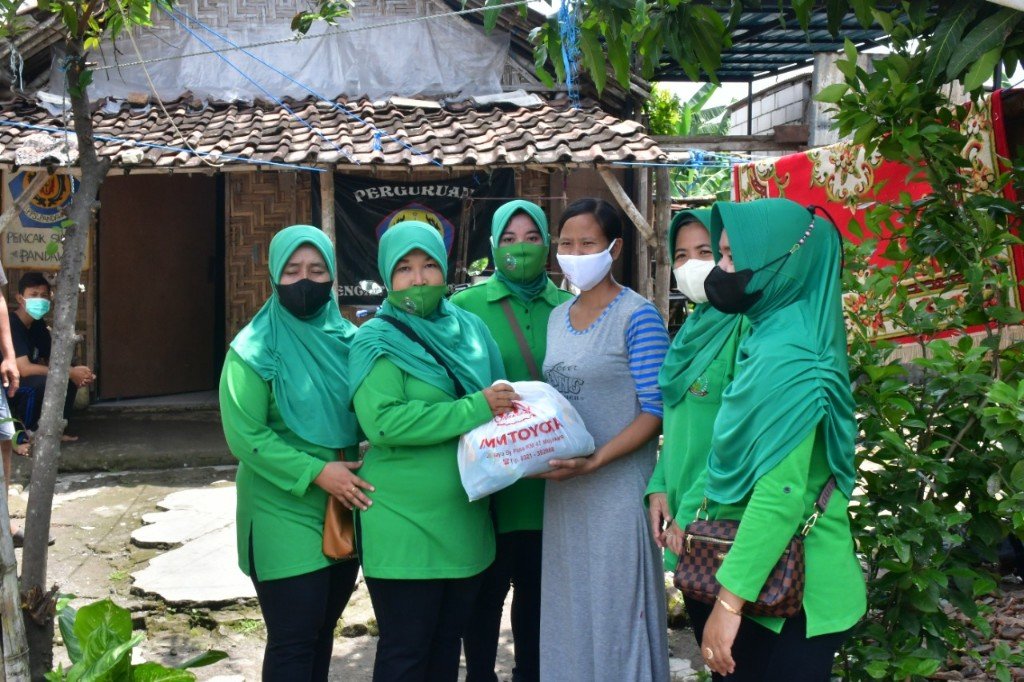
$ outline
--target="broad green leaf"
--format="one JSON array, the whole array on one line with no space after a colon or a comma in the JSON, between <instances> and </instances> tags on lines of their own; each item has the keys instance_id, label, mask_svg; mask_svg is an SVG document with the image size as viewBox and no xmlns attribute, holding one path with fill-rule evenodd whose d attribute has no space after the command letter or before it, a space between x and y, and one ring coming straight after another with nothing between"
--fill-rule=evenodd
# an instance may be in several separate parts
<instances>
[{"instance_id":1,"label":"broad green leaf","mask_svg":"<svg viewBox=\"0 0 1024 682\"><path fill-rule=\"evenodd\" d=\"M59 610L58 621L59 628L68 656L73 664L78 663L82 658L82 653L80 643L78 637L74 631L74 625L77 613L77 609L66 605L63 609Z\"/></svg>"},{"instance_id":2,"label":"broad green leaf","mask_svg":"<svg viewBox=\"0 0 1024 682\"><path fill-rule=\"evenodd\" d=\"M838 103L849 90L849 86L845 83L837 83L825 87L813 97L815 100L820 102L833 104Z\"/></svg>"},{"instance_id":3,"label":"broad green leaf","mask_svg":"<svg viewBox=\"0 0 1024 682\"><path fill-rule=\"evenodd\" d=\"M988 390L988 400L994 403L1007 406L1019 406L1019 401L1016 389L1005 382L998 380L992 383Z\"/></svg>"},{"instance_id":4,"label":"broad green leaf","mask_svg":"<svg viewBox=\"0 0 1024 682\"><path fill-rule=\"evenodd\" d=\"M495 27L502 10L492 9L484 11L484 28L486 33L491 33ZM486 0L485 7L490 7L496 5L502 4L504 0Z\"/></svg>"},{"instance_id":5,"label":"broad green leaf","mask_svg":"<svg viewBox=\"0 0 1024 682\"><path fill-rule=\"evenodd\" d=\"M125 642L132 637L131 615L128 610L115 604L107 598L80 608L74 621L74 632L81 642L87 641L93 632L104 626Z\"/></svg>"},{"instance_id":6,"label":"broad green leaf","mask_svg":"<svg viewBox=\"0 0 1024 682\"><path fill-rule=\"evenodd\" d=\"M609 60L612 66L618 82L621 87L628 90L630 82L630 64L627 45L628 39L623 37L609 39L607 42Z\"/></svg>"},{"instance_id":7,"label":"broad green leaf","mask_svg":"<svg viewBox=\"0 0 1024 682\"><path fill-rule=\"evenodd\" d=\"M193 682L196 678L194 674L186 670L171 668L167 668L157 663L149 662L138 665L132 666L132 682Z\"/></svg>"},{"instance_id":8,"label":"broad green leaf","mask_svg":"<svg viewBox=\"0 0 1024 682\"><path fill-rule=\"evenodd\" d=\"M68 677L68 682L98 682L108 680L112 682L129 679L131 667L131 650L144 639L143 633L138 633L125 642L106 649L101 656L88 663L84 661L72 667Z\"/></svg>"},{"instance_id":9,"label":"broad green leaf","mask_svg":"<svg viewBox=\"0 0 1024 682\"><path fill-rule=\"evenodd\" d=\"M961 38L966 27L976 14L978 9L978 3L970 2L963 2L957 4L942 18L931 37L925 59L923 77L923 82L928 85L933 86L939 83L940 74L944 74L948 63L960 45Z\"/></svg>"},{"instance_id":10,"label":"broad green leaf","mask_svg":"<svg viewBox=\"0 0 1024 682\"><path fill-rule=\"evenodd\" d=\"M1010 483L1017 492L1024 491L1024 460L1019 460L1013 467L1010 474Z\"/></svg>"},{"instance_id":11,"label":"broad green leaf","mask_svg":"<svg viewBox=\"0 0 1024 682\"><path fill-rule=\"evenodd\" d=\"M187 660L175 667L183 669L207 666L228 658L228 654L220 650L210 650Z\"/></svg>"},{"instance_id":12,"label":"broad green leaf","mask_svg":"<svg viewBox=\"0 0 1024 682\"><path fill-rule=\"evenodd\" d=\"M989 57L991 65L989 73L998 61L1003 45L1008 34L1020 21L1024 13L1010 8L1002 8L977 24L965 35L950 59L945 71L947 80L954 80L973 63L972 72L977 65L976 62L995 49L996 57ZM968 90L974 89L969 87L964 87Z\"/></svg>"},{"instance_id":13,"label":"broad green leaf","mask_svg":"<svg viewBox=\"0 0 1024 682\"><path fill-rule=\"evenodd\" d=\"M997 589L997 582L990 577L986 576L982 576L975 580L973 587L973 593L975 597L979 597L990 594Z\"/></svg>"},{"instance_id":14,"label":"broad green leaf","mask_svg":"<svg viewBox=\"0 0 1024 682\"><path fill-rule=\"evenodd\" d=\"M599 94L603 91L606 81L606 70L603 50L599 41L598 34L595 30L580 28L579 35L579 41L585 64Z\"/></svg>"},{"instance_id":15,"label":"broad green leaf","mask_svg":"<svg viewBox=\"0 0 1024 682\"><path fill-rule=\"evenodd\" d=\"M983 86L987 81L993 77L995 67L999 63L1002 52L1002 47L994 47L976 60L963 78L963 85L965 90L969 92L973 91Z\"/></svg>"}]
</instances>

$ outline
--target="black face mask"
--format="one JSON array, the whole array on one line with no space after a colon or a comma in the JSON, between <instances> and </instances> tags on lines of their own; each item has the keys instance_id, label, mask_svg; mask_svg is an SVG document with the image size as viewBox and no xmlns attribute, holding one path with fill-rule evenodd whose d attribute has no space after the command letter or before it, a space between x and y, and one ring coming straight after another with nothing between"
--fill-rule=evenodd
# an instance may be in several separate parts
<instances>
[{"instance_id":1,"label":"black face mask","mask_svg":"<svg viewBox=\"0 0 1024 682\"><path fill-rule=\"evenodd\" d=\"M744 313L756 303L762 296L762 289L749 293L744 290L754 276L755 271L747 269L732 273L726 272L720 267L716 265L705 278L704 287L710 305L722 312L729 314L737 314Z\"/></svg>"},{"instance_id":2,"label":"black face mask","mask_svg":"<svg viewBox=\"0 0 1024 682\"><path fill-rule=\"evenodd\" d=\"M783 254L755 270L748 268L732 273L726 272L716 265L706 278L704 284L709 303L719 311L729 314L739 314L747 312L762 297L764 288L768 286L782 268L786 260L803 244L803 239L799 244ZM746 287L757 273L782 261L763 288L749 293L745 291Z\"/></svg>"},{"instance_id":3,"label":"black face mask","mask_svg":"<svg viewBox=\"0 0 1024 682\"><path fill-rule=\"evenodd\" d=\"M811 222L801 238L785 253L755 270L748 268L732 273L726 272L716 265L705 279L704 287L710 304L719 311L729 314L738 314L745 313L759 301L763 294L764 289L775 277L785 264L786 260L803 245L814 229L814 214L818 207L810 206ZM782 261L763 288L752 292L745 292L746 287L754 277L755 273L768 268Z\"/></svg>"},{"instance_id":4,"label":"black face mask","mask_svg":"<svg viewBox=\"0 0 1024 682\"><path fill-rule=\"evenodd\" d=\"M288 285L276 284L275 288L282 306L292 314L301 319L307 319L318 312L330 298L334 282L314 282L309 279L303 279L297 282Z\"/></svg>"}]
</instances>

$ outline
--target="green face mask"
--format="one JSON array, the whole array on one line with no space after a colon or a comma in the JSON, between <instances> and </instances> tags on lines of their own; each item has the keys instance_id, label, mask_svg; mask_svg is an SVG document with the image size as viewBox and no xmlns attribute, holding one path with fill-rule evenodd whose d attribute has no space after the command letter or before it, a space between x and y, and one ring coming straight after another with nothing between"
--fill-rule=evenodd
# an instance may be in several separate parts
<instances>
[{"instance_id":1,"label":"green face mask","mask_svg":"<svg viewBox=\"0 0 1024 682\"><path fill-rule=\"evenodd\" d=\"M441 300L449 292L446 284L440 285L431 285L413 286L402 290L389 292L387 299L393 306L407 313L421 317L426 317L436 310Z\"/></svg>"},{"instance_id":2,"label":"green face mask","mask_svg":"<svg viewBox=\"0 0 1024 682\"><path fill-rule=\"evenodd\" d=\"M496 265L509 280L520 283L532 282L544 272L548 254L548 245L520 242L497 248L494 253Z\"/></svg>"}]
</instances>

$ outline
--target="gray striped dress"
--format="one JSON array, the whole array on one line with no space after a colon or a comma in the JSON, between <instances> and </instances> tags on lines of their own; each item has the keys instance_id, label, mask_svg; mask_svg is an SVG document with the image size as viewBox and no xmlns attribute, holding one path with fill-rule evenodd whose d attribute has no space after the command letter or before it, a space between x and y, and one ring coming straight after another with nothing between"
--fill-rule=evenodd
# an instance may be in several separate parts
<instances>
[{"instance_id":1,"label":"gray striped dress","mask_svg":"<svg viewBox=\"0 0 1024 682\"><path fill-rule=\"evenodd\" d=\"M643 497L655 463L657 439L593 473L561 482L549 481L546 487L543 544L541 632L541 682L662 682L669 679L664 576L659 553L651 538ZM555 308L549 320L544 372L547 380L573 403L600 448L631 423L643 410L661 416L661 403L655 380L669 342L662 318L651 304L633 291L625 288L596 321L581 333L569 325L570 301Z\"/></svg>"}]
</instances>

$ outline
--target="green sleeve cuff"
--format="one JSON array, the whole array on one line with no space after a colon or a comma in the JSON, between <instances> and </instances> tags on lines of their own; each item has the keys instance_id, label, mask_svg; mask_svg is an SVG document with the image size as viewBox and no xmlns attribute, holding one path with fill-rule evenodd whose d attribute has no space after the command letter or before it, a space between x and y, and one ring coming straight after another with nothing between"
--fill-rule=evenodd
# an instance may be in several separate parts
<instances>
[{"instance_id":1,"label":"green sleeve cuff","mask_svg":"<svg viewBox=\"0 0 1024 682\"><path fill-rule=\"evenodd\" d=\"M485 423L493 418L493 415L488 402L482 391L480 391L468 397L472 407L472 414L474 418L479 420L480 424Z\"/></svg>"},{"instance_id":2,"label":"green sleeve cuff","mask_svg":"<svg viewBox=\"0 0 1024 682\"><path fill-rule=\"evenodd\" d=\"M309 461L305 469L292 486L290 492L297 497L301 497L305 495L313 481L320 475L327 463L326 462L310 456Z\"/></svg>"}]
</instances>

